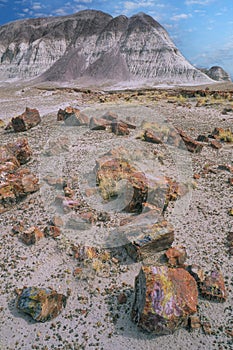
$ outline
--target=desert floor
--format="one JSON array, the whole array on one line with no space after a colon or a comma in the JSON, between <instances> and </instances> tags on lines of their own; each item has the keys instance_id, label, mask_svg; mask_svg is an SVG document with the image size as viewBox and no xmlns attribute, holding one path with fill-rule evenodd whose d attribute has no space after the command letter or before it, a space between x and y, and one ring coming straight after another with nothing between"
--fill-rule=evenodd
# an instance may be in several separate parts
<instances>
[{"instance_id":1,"label":"desert floor","mask_svg":"<svg viewBox=\"0 0 233 350\"><path fill-rule=\"evenodd\" d=\"M233 208L232 187L228 182L230 172L220 169L219 165L233 165L233 143L225 143L219 151L206 144L201 153L195 154L187 152L185 157L180 157L179 152L172 153L166 146L146 143L136 138L143 120L169 123L171 127L179 127L193 137L210 134L215 127L233 128L233 111L222 114L223 108L230 105L233 109L232 91L228 96L203 98L198 94L194 97L185 97L176 89L167 89L107 92L66 87L60 88L52 86L7 86L0 88L1 118L6 124L12 117L22 113L26 106L38 109L43 121L31 130L18 134L0 129L1 145L26 136L33 150L33 158L26 166L39 177L42 185L40 191L33 194L0 216L0 350L63 349L135 350L144 349L179 350L183 349L198 350L233 350L233 257L229 253L227 236L232 230L232 218L228 211ZM134 280L140 269L141 263L135 263L124 253L121 245L112 238L112 251L115 257L106 261L89 262L82 266L72 255L71 244L83 244L104 246L105 232L101 224L89 230L75 232L66 230L57 239L43 238L33 246L25 246L12 231L13 226L24 221L25 227L36 226L42 229L54 215L58 215L51 203L58 192L44 185L43 179L47 174L65 178L76 194L91 210L107 212L116 228L119 221L124 214L114 212L111 208L86 195L87 178L92 175L96 158L115 147L124 147L133 153L142 150L150 155L156 153L159 159L150 159L150 165L144 157L139 157L138 164L144 171L153 171L189 183L190 190L188 195L169 205L164 217L175 227L175 245L185 246L188 254L187 264L195 264L207 272L219 267L224 277L228 296L225 302L221 303L199 297L198 314L201 320L208 320L211 326L211 334L206 334L202 328L193 331L183 328L170 335L156 337L142 331L131 321L130 313L134 295ZM45 323L37 323L17 310L15 289L33 285L43 287L51 287L65 294L70 293L66 307L58 317ZM109 110L115 112L123 119L135 124L138 128L127 136L116 136L105 131L92 131L87 127L67 127L56 121L58 109L69 105L79 108L89 116L100 116ZM56 155L62 137L68 137L68 152ZM117 296L124 292L128 300L125 304L118 304ZM50 147L56 152L46 159L45 152ZM215 87L221 91L225 88L221 84ZM233 91L232 85L228 85L225 90ZM194 179L193 174L200 174L200 179ZM74 273L79 266L81 273Z\"/></svg>"}]
</instances>

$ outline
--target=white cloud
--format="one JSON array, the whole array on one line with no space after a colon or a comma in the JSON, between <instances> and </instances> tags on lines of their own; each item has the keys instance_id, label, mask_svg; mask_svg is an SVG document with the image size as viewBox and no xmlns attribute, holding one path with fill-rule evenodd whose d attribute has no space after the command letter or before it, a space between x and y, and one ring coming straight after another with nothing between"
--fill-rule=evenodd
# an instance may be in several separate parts
<instances>
[{"instance_id":1,"label":"white cloud","mask_svg":"<svg viewBox=\"0 0 233 350\"><path fill-rule=\"evenodd\" d=\"M210 4L210 3L216 1L214 0L186 0L185 3L185 5L196 5L194 4L201 5L205 5L203 6Z\"/></svg>"},{"instance_id":2,"label":"white cloud","mask_svg":"<svg viewBox=\"0 0 233 350\"><path fill-rule=\"evenodd\" d=\"M174 21L178 21L183 19L187 19L193 16L190 14L186 14L182 13L182 14L175 15L170 18Z\"/></svg>"},{"instance_id":3,"label":"white cloud","mask_svg":"<svg viewBox=\"0 0 233 350\"><path fill-rule=\"evenodd\" d=\"M152 1L146 1L142 0L144 1L137 1L139 2L131 1L127 1L123 3L124 9L127 11L135 10L141 8L146 7L150 7L154 6L154 2Z\"/></svg>"},{"instance_id":4,"label":"white cloud","mask_svg":"<svg viewBox=\"0 0 233 350\"><path fill-rule=\"evenodd\" d=\"M59 8L54 11L55 15L61 16L66 15L68 14L67 10L64 8Z\"/></svg>"},{"instance_id":5,"label":"white cloud","mask_svg":"<svg viewBox=\"0 0 233 350\"><path fill-rule=\"evenodd\" d=\"M85 4L91 3L94 1L92 0L74 0L74 2L79 4L82 3L87 3Z\"/></svg>"},{"instance_id":6,"label":"white cloud","mask_svg":"<svg viewBox=\"0 0 233 350\"><path fill-rule=\"evenodd\" d=\"M32 4L31 9L34 10L40 10L44 7L41 3L37 2L33 3Z\"/></svg>"}]
</instances>

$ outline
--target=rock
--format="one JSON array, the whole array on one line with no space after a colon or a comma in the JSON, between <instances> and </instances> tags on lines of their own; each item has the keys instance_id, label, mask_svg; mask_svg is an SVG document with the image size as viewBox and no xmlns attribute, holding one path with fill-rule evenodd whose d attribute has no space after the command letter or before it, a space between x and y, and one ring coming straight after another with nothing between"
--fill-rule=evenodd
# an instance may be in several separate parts
<instances>
[{"instance_id":1,"label":"rock","mask_svg":"<svg viewBox=\"0 0 233 350\"><path fill-rule=\"evenodd\" d=\"M231 208L230 210L229 208L228 214L231 216L233 216L233 208Z\"/></svg>"},{"instance_id":2,"label":"rock","mask_svg":"<svg viewBox=\"0 0 233 350\"><path fill-rule=\"evenodd\" d=\"M44 233L45 237L49 237L56 238L60 236L61 235L61 231L60 227L58 227L55 225L49 225L44 228Z\"/></svg>"},{"instance_id":3,"label":"rock","mask_svg":"<svg viewBox=\"0 0 233 350\"><path fill-rule=\"evenodd\" d=\"M205 142L208 143L209 141L209 140L208 136L204 135L198 135L197 140L197 141L201 142Z\"/></svg>"},{"instance_id":4,"label":"rock","mask_svg":"<svg viewBox=\"0 0 233 350\"><path fill-rule=\"evenodd\" d=\"M181 327L186 326L190 315L195 314L197 310L198 296L197 286L195 280L187 271L182 268L169 268L165 266L143 266L135 280L135 297L132 309L132 319L140 328L158 335L170 334Z\"/></svg>"},{"instance_id":5,"label":"rock","mask_svg":"<svg viewBox=\"0 0 233 350\"><path fill-rule=\"evenodd\" d=\"M225 142L233 142L233 134L230 129L225 129L216 127L211 134L210 137L215 138L217 140Z\"/></svg>"},{"instance_id":6,"label":"rock","mask_svg":"<svg viewBox=\"0 0 233 350\"><path fill-rule=\"evenodd\" d=\"M198 284L204 281L205 277L204 271L197 265L189 265L187 268L187 270L194 278Z\"/></svg>"},{"instance_id":7,"label":"rock","mask_svg":"<svg viewBox=\"0 0 233 350\"><path fill-rule=\"evenodd\" d=\"M58 293L54 290L50 288L28 287L24 287L23 289L18 291L17 306L18 309L30 315L35 321L44 322L52 319L56 317L61 313L62 309L66 306L67 296Z\"/></svg>"},{"instance_id":8,"label":"rock","mask_svg":"<svg viewBox=\"0 0 233 350\"><path fill-rule=\"evenodd\" d=\"M124 197L122 200L122 209L128 212L140 212L142 209L142 203L146 201L148 191L147 182L145 175L140 171L131 166L128 161L123 158L117 158L110 156L106 155L98 160L96 168L97 168L96 175L96 181L100 191L101 195L104 200L108 200L121 194L121 190ZM127 182L124 184L124 188L121 189L120 185L123 179Z\"/></svg>"},{"instance_id":9,"label":"rock","mask_svg":"<svg viewBox=\"0 0 233 350\"><path fill-rule=\"evenodd\" d=\"M222 147L222 145L219 141L215 140L211 140L210 143L211 147L215 149L221 149Z\"/></svg>"},{"instance_id":10,"label":"rock","mask_svg":"<svg viewBox=\"0 0 233 350\"><path fill-rule=\"evenodd\" d=\"M92 130L106 130L107 127L110 126L110 121L106 121L108 120L102 118L98 118L92 117L90 120L89 128Z\"/></svg>"},{"instance_id":11,"label":"rock","mask_svg":"<svg viewBox=\"0 0 233 350\"><path fill-rule=\"evenodd\" d=\"M89 125L89 120L88 116L87 116L78 109L69 106L64 109L65 110L60 109L58 112L57 120L63 120L67 126L85 126Z\"/></svg>"},{"instance_id":12,"label":"rock","mask_svg":"<svg viewBox=\"0 0 233 350\"><path fill-rule=\"evenodd\" d=\"M219 164L218 169L227 171L233 174L233 166L232 166L229 164L223 164L225 165L220 165Z\"/></svg>"},{"instance_id":13,"label":"rock","mask_svg":"<svg viewBox=\"0 0 233 350\"><path fill-rule=\"evenodd\" d=\"M58 139L54 138L50 139L48 143L46 145L43 152L44 155L50 157L59 155L66 152L69 152L70 143L70 139L66 136L60 136Z\"/></svg>"},{"instance_id":14,"label":"rock","mask_svg":"<svg viewBox=\"0 0 233 350\"><path fill-rule=\"evenodd\" d=\"M26 131L36 126L41 122L41 118L38 110L36 109L31 109L27 107L26 106L25 112L22 114L16 117L13 117L11 121L12 122L12 126L15 132L21 132Z\"/></svg>"},{"instance_id":15,"label":"rock","mask_svg":"<svg viewBox=\"0 0 233 350\"><path fill-rule=\"evenodd\" d=\"M32 150L28 143L28 140L25 138L19 138L13 143L8 143L7 145L8 149L12 152L17 159L19 161L20 165L24 164L31 160L32 154Z\"/></svg>"},{"instance_id":16,"label":"rock","mask_svg":"<svg viewBox=\"0 0 233 350\"><path fill-rule=\"evenodd\" d=\"M1 119L0 120L0 128L4 128L6 126L4 121Z\"/></svg>"},{"instance_id":17,"label":"rock","mask_svg":"<svg viewBox=\"0 0 233 350\"><path fill-rule=\"evenodd\" d=\"M147 142L149 142L157 144L162 144L163 142L156 134L153 130L149 129L148 129L144 131L143 139Z\"/></svg>"},{"instance_id":18,"label":"rock","mask_svg":"<svg viewBox=\"0 0 233 350\"><path fill-rule=\"evenodd\" d=\"M232 187L233 185L233 178L228 178L228 182Z\"/></svg>"},{"instance_id":19,"label":"rock","mask_svg":"<svg viewBox=\"0 0 233 350\"><path fill-rule=\"evenodd\" d=\"M4 166L5 168L2 168L2 171L6 172L15 170L20 167L20 163L10 149L6 146L0 146L0 164L2 167Z\"/></svg>"},{"instance_id":20,"label":"rock","mask_svg":"<svg viewBox=\"0 0 233 350\"><path fill-rule=\"evenodd\" d=\"M188 322L189 328L191 331L196 330L201 328L201 322L200 317L195 315L191 315L189 318Z\"/></svg>"},{"instance_id":21,"label":"rock","mask_svg":"<svg viewBox=\"0 0 233 350\"><path fill-rule=\"evenodd\" d=\"M47 176L42 179L50 186L53 186L54 188L63 190L67 185L67 184L64 178L58 178L54 176L47 175Z\"/></svg>"},{"instance_id":22,"label":"rock","mask_svg":"<svg viewBox=\"0 0 233 350\"><path fill-rule=\"evenodd\" d=\"M233 255L233 231L231 232L229 232L227 236L227 245L229 249L229 254L232 255Z\"/></svg>"},{"instance_id":23,"label":"rock","mask_svg":"<svg viewBox=\"0 0 233 350\"><path fill-rule=\"evenodd\" d=\"M39 190L38 178L27 169L25 168L23 169L19 169L11 173L6 174L1 178L0 187L0 213L5 211L9 209L20 200L29 194L35 192Z\"/></svg>"},{"instance_id":24,"label":"rock","mask_svg":"<svg viewBox=\"0 0 233 350\"><path fill-rule=\"evenodd\" d=\"M92 247L79 244L80 245L74 245L72 246L72 250L74 254L74 258L80 261L91 260L98 257L98 253L99 253L97 248Z\"/></svg>"},{"instance_id":25,"label":"rock","mask_svg":"<svg viewBox=\"0 0 233 350\"><path fill-rule=\"evenodd\" d=\"M200 291L202 296L206 298L211 299L222 302L226 301L227 295L224 280L222 273L218 270L216 269L209 274L211 275L206 276L204 280L200 283Z\"/></svg>"},{"instance_id":26,"label":"rock","mask_svg":"<svg viewBox=\"0 0 233 350\"><path fill-rule=\"evenodd\" d=\"M129 135L129 130L127 124L121 121L114 121L112 122L111 123L111 130L115 135L122 136Z\"/></svg>"},{"instance_id":27,"label":"rock","mask_svg":"<svg viewBox=\"0 0 233 350\"><path fill-rule=\"evenodd\" d=\"M181 137L188 151L194 153L200 153L202 150L203 146L204 145L199 142L188 136L183 130L179 129L177 129L177 131Z\"/></svg>"},{"instance_id":28,"label":"rock","mask_svg":"<svg viewBox=\"0 0 233 350\"><path fill-rule=\"evenodd\" d=\"M75 199L59 195L55 198L54 204L58 209L59 210L63 213L63 212L66 213L70 212L73 209L78 208L81 206L81 202L79 200L75 200Z\"/></svg>"},{"instance_id":29,"label":"rock","mask_svg":"<svg viewBox=\"0 0 233 350\"><path fill-rule=\"evenodd\" d=\"M229 105L223 108L225 109L222 110L222 114L226 115L227 114L230 112L233 112L233 106Z\"/></svg>"},{"instance_id":30,"label":"rock","mask_svg":"<svg viewBox=\"0 0 233 350\"><path fill-rule=\"evenodd\" d=\"M212 334L213 332L212 330L211 323L206 319L202 321L201 324L202 327L205 334L208 335Z\"/></svg>"},{"instance_id":31,"label":"rock","mask_svg":"<svg viewBox=\"0 0 233 350\"><path fill-rule=\"evenodd\" d=\"M173 266L171 267L177 266L182 267L184 264L187 257L187 255L185 247L179 246L175 247L172 247L168 249L165 253L166 256L168 260L169 265Z\"/></svg>"},{"instance_id":32,"label":"rock","mask_svg":"<svg viewBox=\"0 0 233 350\"><path fill-rule=\"evenodd\" d=\"M117 297L118 304L126 304L127 300L127 297L125 293L120 293Z\"/></svg>"},{"instance_id":33,"label":"rock","mask_svg":"<svg viewBox=\"0 0 233 350\"><path fill-rule=\"evenodd\" d=\"M150 212L140 215L134 219L127 224L117 229L117 234L124 237L129 241L125 246L127 252L130 257L135 261L140 261L145 260L149 263L153 263L156 253L163 251L169 248L172 244L174 240L174 227L161 217L159 217L157 212L150 211Z\"/></svg>"},{"instance_id":34,"label":"rock","mask_svg":"<svg viewBox=\"0 0 233 350\"><path fill-rule=\"evenodd\" d=\"M108 121L112 122L113 121L117 121L118 117L119 116L115 113L110 111L108 112L106 112L101 118Z\"/></svg>"},{"instance_id":35,"label":"rock","mask_svg":"<svg viewBox=\"0 0 233 350\"><path fill-rule=\"evenodd\" d=\"M219 66L214 66L209 69L207 69L205 70L205 74L206 74L212 79L216 81L231 81L230 75L221 67Z\"/></svg>"},{"instance_id":36,"label":"rock","mask_svg":"<svg viewBox=\"0 0 233 350\"><path fill-rule=\"evenodd\" d=\"M119 206L117 209L132 213L140 213L144 207L145 202L146 203L158 208L161 212L165 210L169 202L170 201L175 200L188 192L188 187L178 183L167 177L149 176L137 169L127 161L127 153L123 149L118 150L114 150L97 160L95 169L96 175L96 182L103 200L109 201L117 198L117 202Z\"/></svg>"},{"instance_id":37,"label":"rock","mask_svg":"<svg viewBox=\"0 0 233 350\"><path fill-rule=\"evenodd\" d=\"M43 231L42 233L39 228L34 226L32 227L31 227L22 233L20 237L21 241L27 245L31 245L34 244L42 238L44 237Z\"/></svg>"}]
</instances>

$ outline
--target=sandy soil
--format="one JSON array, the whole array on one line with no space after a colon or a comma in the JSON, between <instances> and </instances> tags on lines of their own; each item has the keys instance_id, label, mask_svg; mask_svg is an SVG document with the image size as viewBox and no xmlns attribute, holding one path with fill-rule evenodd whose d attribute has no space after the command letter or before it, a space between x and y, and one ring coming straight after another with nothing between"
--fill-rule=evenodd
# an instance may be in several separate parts
<instances>
[{"instance_id":1,"label":"sandy soil","mask_svg":"<svg viewBox=\"0 0 233 350\"><path fill-rule=\"evenodd\" d=\"M30 86L14 88L9 86L0 90L1 113L0 118L6 121L24 111L25 107L38 108L43 117L40 126L18 135L0 130L1 145L21 136L26 136L33 150L33 159L26 165L41 178L41 191L31 195L11 210L0 216L0 350L63 349L85 349L124 350L128 349L197 350L233 349L233 338L225 331L233 329L233 280L232 267L233 259L228 252L226 236L232 229L232 218L227 212L233 207L232 188L227 181L231 173L217 169L220 164L232 164L233 156L232 144L226 144L218 151L206 145L200 154L188 154L185 158L163 146L147 144L135 138L138 131L132 132L129 137L118 137L104 131L91 131L85 127L68 128L55 121L58 109L70 105L81 108L90 116L98 116L109 110L115 111L123 118L140 125L142 120L162 120L170 123L171 127L178 126L194 137L204 133L208 135L215 127L232 128L233 113L222 114L223 104L205 105L197 108L195 99L178 100L168 103L168 98L159 99L156 93L150 92L150 99L147 95L130 97L122 95L103 99L103 93L94 94L66 89L40 89ZM130 312L134 294L133 290L134 280L141 265L130 260L120 247L112 249L119 263L109 260L98 268L91 263L82 266L82 273L75 277L73 272L80 264L72 257L71 244L86 241L93 244L93 235L105 234L102 226L73 235L67 229L57 240L46 238L29 247L24 245L17 235L12 234L12 226L24 219L26 226L38 225L42 229L56 212L50 203L56 193L44 186L43 176L50 173L64 177L74 189L77 197L82 199L86 205L96 211L106 210L116 225L121 215L85 196L85 178L91 174L97 157L116 146L127 147L132 154L139 149L151 156L155 149L163 161L150 160L150 167L144 157L140 157L138 165L147 171L157 165L160 173L181 179L190 184L190 193L185 199L169 206L166 217L175 227L175 244L186 246L188 256L187 264L197 264L206 272L217 266L223 273L229 297L225 303L219 303L199 298L198 313L202 319L208 319L212 327L212 334L205 334L201 329L192 332L183 328L171 335L156 337L140 331L131 321ZM37 323L17 310L15 303L15 288L32 285L46 287L50 286L65 294L70 291L66 308L56 319L45 323ZM69 139L69 152L57 157L47 158L43 156L43 152L53 140L67 135ZM117 297L123 291L127 297L127 303L120 305L117 301ZM193 173L201 174L200 179L194 181ZM203 168L209 170L203 176ZM233 103L225 100L225 104Z\"/></svg>"}]
</instances>

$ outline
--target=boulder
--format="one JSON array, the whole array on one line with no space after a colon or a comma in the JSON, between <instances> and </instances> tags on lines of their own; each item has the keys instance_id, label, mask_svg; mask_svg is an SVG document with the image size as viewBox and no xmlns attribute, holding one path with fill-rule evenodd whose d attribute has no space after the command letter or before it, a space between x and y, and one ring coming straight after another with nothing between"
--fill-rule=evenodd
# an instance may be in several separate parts
<instances>
[{"instance_id":1,"label":"boulder","mask_svg":"<svg viewBox=\"0 0 233 350\"><path fill-rule=\"evenodd\" d=\"M129 241L125 246L128 255L135 261L145 261L149 264L153 264L155 260L155 254L159 252L163 251L169 248L172 244L174 240L174 229L172 225L166 221L163 217L159 217L157 212L150 211L150 212L140 215L128 223L128 224L121 227L116 231L119 236L123 236Z\"/></svg>"},{"instance_id":2,"label":"boulder","mask_svg":"<svg viewBox=\"0 0 233 350\"><path fill-rule=\"evenodd\" d=\"M88 116L87 116L78 109L69 106L64 109L65 110L59 109L57 116L57 120L60 121L64 121L66 126L81 126L85 125L87 126L89 124L89 120Z\"/></svg>"},{"instance_id":3,"label":"boulder","mask_svg":"<svg viewBox=\"0 0 233 350\"><path fill-rule=\"evenodd\" d=\"M135 296L132 311L132 319L140 328L158 335L171 334L176 330L183 326L187 326L189 316L195 314L197 310L198 296L197 284L195 280L187 271L182 268L169 268L165 266L143 266L135 280Z\"/></svg>"},{"instance_id":4,"label":"boulder","mask_svg":"<svg viewBox=\"0 0 233 350\"><path fill-rule=\"evenodd\" d=\"M35 321L45 322L52 319L56 317L61 313L62 309L66 306L67 296L58 293L54 290L50 288L41 288L32 286L34 287L25 287L21 290L18 290L17 304L17 308L25 313L30 315Z\"/></svg>"},{"instance_id":5,"label":"boulder","mask_svg":"<svg viewBox=\"0 0 233 350\"><path fill-rule=\"evenodd\" d=\"M123 149L112 150L111 153L103 155L96 163L96 183L104 200L110 201L112 199L118 197L121 205L122 210L132 213L141 213L145 203L147 203L156 207L161 211L165 210L170 200L175 200L180 196L184 195L189 190L186 186L178 183L167 177L152 176L148 176L143 172L139 170L127 160L127 154Z\"/></svg>"},{"instance_id":6,"label":"boulder","mask_svg":"<svg viewBox=\"0 0 233 350\"><path fill-rule=\"evenodd\" d=\"M26 106L25 112L18 116L17 117L13 117L11 121L12 125L13 128L15 132L21 132L26 131L36 126L41 122L41 118L38 110L36 109L31 109L27 107Z\"/></svg>"}]
</instances>

